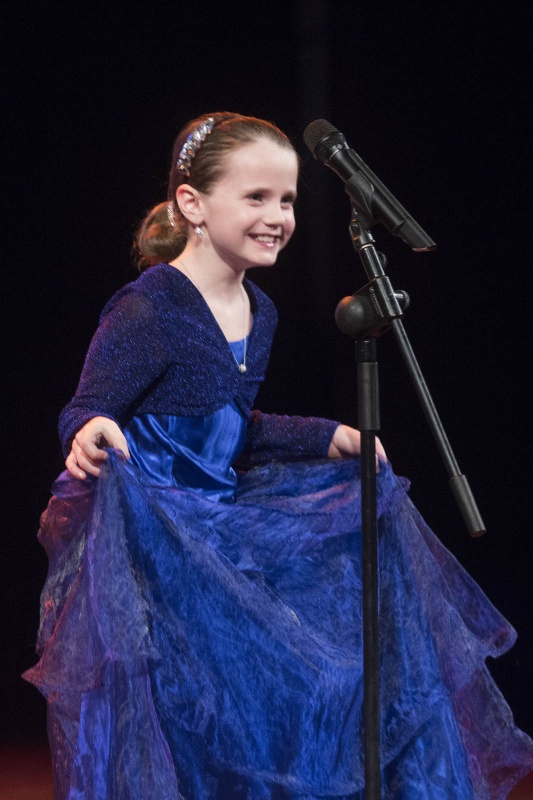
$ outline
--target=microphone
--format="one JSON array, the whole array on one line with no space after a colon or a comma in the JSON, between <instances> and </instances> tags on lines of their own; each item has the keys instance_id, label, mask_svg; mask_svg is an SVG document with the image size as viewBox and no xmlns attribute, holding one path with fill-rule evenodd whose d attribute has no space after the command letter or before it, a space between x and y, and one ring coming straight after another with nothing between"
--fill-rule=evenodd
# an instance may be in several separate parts
<instances>
[{"instance_id":1,"label":"microphone","mask_svg":"<svg viewBox=\"0 0 533 800\"><path fill-rule=\"evenodd\" d=\"M432 251L437 247L435 243L355 152L348 145L344 135L326 120L319 119L310 123L306 128L303 135L304 141L315 157L339 175L345 182L345 189L356 207L367 218L365 222L370 225L380 222L394 235L399 237L416 252Z\"/></svg>"}]
</instances>

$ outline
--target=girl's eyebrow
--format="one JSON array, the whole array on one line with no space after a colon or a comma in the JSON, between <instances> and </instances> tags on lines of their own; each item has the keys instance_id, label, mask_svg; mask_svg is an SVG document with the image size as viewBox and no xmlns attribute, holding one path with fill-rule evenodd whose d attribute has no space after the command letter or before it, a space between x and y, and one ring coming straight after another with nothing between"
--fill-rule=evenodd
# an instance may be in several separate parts
<instances>
[{"instance_id":1,"label":"girl's eyebrow","mask_svg":"<svg viewBox=\"0 0 533 800\"><path fill-rule=\"evenodd\" d=\"M253 187L245 188L244 193L246 195L255 193L260 194L271 194L273 190L270 188L262 188L259 186L255 186ZM292 200L296 200L297 196L297 191L290 190L285 193L284 192L282 196L291 198Z\"/></svg>"}]
</instances>

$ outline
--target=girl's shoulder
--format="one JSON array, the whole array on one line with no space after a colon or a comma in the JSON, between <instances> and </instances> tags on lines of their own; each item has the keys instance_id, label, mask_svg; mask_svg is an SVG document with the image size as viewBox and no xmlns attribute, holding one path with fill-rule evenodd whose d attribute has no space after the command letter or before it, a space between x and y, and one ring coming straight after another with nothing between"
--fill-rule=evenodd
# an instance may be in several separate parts
<instances>
[{"instance_id":1,"label":"girl's shoulder","mask_svg":"<svg viewBox=\"0 0 533 800\"><path fill-rule=\"evenodd\" d=\"M165 306L170 303L174 303L183 293L175 290L179 286L181 273L166 263L160 263L145 270L134 280L126 284L109 299L102 311L100 321L116 310L128 308L135 309L140 313L144 309L148 312Z\"/></svg>"}]
</instances>

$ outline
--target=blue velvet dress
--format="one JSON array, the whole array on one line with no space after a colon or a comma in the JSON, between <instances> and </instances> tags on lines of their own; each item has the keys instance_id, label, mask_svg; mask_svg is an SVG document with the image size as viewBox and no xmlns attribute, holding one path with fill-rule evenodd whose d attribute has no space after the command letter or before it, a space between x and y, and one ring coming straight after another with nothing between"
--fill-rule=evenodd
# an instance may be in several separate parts
<instances>
[{"instance_id":1,"label":"blue velvet dress","mask_svg":"<svg viewBox=\"0 0 533 800\"><path fill-rule=\"evenodd\" d=\"M98 480L77 481L63 472L41 524L40 537L51 563L42 599L39 663L25 675L47 696L56 800L363 800L362 664L359 461L271 462L239 475L231 466L244 441L246 421L236 406L228 405L213 414L195 418L145 414L133 418L125 429L132 460L112 450ZM505 652L514 641L514 631L427 527L407 496L407 484L386 464L378 476L383 797L387 800L503 800L516 781L533 767L533 742L514 727L512 715L485 668L485 658Z\"/></svg>"}]
</instances>

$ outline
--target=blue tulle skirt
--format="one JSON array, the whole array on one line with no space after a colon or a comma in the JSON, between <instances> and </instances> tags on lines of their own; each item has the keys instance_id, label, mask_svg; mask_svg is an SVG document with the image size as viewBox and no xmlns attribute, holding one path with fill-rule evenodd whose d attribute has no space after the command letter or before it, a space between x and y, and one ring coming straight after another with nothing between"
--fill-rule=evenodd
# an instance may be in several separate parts
<instances>
[{"instance_id":1,"label":"blue tulle skirt","mask_svg":"<svg viewBox=\"0 0 533 800\"><path fill-rule=\"evenodd\" d=\"M235 502L220 502L190 491L154 486L142 472L113 451L98 480L77 481L63 472L42 522L40 537L51 563L43 595L38 664L25 675L47 696L57 800L363 800L363 776L360 482L358 461L273 463L240 476ZM503 653L514 643L514 631L425 524L406 494L407 484L383 464L378 479L380 590L381 725L384 800L503 800L516 781L533 767L533 742L514 726L512 715L485 668L485 658Z\"/></svg>"}]
</instances>

